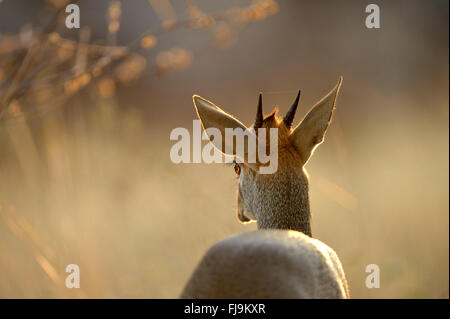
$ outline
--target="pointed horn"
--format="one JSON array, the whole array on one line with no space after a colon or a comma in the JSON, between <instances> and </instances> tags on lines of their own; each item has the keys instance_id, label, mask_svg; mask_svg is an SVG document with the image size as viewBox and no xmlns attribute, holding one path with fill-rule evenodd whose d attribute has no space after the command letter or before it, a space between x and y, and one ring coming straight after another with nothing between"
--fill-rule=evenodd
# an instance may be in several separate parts
<instances>
[{"instance_id":1,"label":"pointed horn","mask_svg":"<svg viewBox=\"0 0 450 319\"><path fill-rule=\"evenodd\" d=\"M299 101L301 91L299 90L295 100L283 119L284 123L289 129L292 125L295 115Z\"/></svg>"},{"instance_id":2,"label":"pointed horn","mask_svg":"<svg viewBox=\"0 0 450 319\"><path fill-rule=\"evenodd\" d=\"M263 122L262 102L262 93L260 93L259 96L257 109L256 120L255 118L254 128L256 129L261 127Z\"/></svg>"}]
</instances>

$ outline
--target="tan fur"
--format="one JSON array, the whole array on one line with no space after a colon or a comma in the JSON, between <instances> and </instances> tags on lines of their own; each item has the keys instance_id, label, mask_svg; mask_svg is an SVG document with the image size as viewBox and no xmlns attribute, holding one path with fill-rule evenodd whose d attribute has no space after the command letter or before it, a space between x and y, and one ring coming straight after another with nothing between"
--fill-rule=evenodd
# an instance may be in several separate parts
<instances>
[{"instance_id":1,"label":"tan fur","mask_svg":"<svg viewBox=\"0 0 450 319\"><path fill-rule=\"evenodd\" d=\"M257 221L258 231L244 233L229 237L215 244L205 255L187 284L182 294L182 298L349 298L349 292L342 266L335 252L328 246L316 239L312 239L308 184L308 178L304 168L315 147L322 142L333 112L341 80L331 92L315 105L300 124L294 129L288 128L278 114L277 109L263 119L262 128L278 128L278 170L272 174L259 174L255 166L240 162L239 187L237 197L237 215L241 222ZM216 127L222 130L229 125L244 126L240 122L206 100L197 100L194 96L194 103L204 128ZM232 150L232 147L219 146L223 150Z\"/></svg>"}]
</instances>

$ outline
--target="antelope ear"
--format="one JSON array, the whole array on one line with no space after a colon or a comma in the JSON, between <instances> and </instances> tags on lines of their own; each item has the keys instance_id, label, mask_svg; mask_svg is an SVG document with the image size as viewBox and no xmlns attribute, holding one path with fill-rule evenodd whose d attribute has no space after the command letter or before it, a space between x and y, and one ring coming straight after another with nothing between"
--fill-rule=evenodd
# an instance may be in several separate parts
<instances>
[{"instance_id":1,"label":"antelope ear","mask_svg":"<svg viewBox=\"0 0 450 319\"><path fill-rule=\"evenodd\" d=\"M336 102L337 96L343 79L341 75L337 84L328 94L315 104L301 122L293 131L290 137L291 142L300 154L304 165L306 163L317 146L322 143L327 129L331 121Z\"/></svg>"},{"instance_id":2,"label":"antelope ear","mask_svg":"<svg viewBox=\"0 0 450 319\"><path fill-rule=\"evenodd\" d=\"M236 147L234 141L227 141L225 131L225 129L240 129L248 134L252 134L245 125L235 118L211 102L197 95L193 95L193 100L196 111L199 118L205 131L213 145L219 149L223 153L230 156L237 156L236 151ZM240 157L243 162L247 154L247 148ZM222 138L220 140L216 136L219 134L214 134L214 129L219 131Z\"/></svg>"}]
</instances>

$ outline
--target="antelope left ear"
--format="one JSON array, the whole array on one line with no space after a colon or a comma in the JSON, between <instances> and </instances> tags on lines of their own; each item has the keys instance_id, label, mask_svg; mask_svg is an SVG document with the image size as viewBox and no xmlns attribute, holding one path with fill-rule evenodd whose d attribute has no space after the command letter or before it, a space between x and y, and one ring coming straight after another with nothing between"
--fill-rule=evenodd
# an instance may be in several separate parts
<instances>
[{"instance_id":1,"label":"antelope left ear","mask_svg":"<svg viewBox=\"0 0 450 319\"><path fill-rule=\"evenodd\" d=\"M293 131L290 137L291 142L300 154L300 155L305 165L316 147L321 143L322 143L327 129L331 121L336 102L337 96L343 79L341 75L337 84L328 94L315 104L301 122Z\"/></svg>"}]
</instances>

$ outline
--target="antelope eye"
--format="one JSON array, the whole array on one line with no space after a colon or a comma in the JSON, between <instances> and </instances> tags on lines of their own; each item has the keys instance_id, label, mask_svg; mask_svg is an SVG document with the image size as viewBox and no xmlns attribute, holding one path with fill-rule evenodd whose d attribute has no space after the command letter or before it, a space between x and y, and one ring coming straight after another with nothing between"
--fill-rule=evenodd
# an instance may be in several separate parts
<instances>
[{"instance_id":1,"label":"antelope eye","mask_svg":"<svg viewBox=\"0 0 450 319\"><path fill-rule=\"evenodd\" d=\"M234 163L234 170L237 175L240 175L241 168L240 167L237 163Z\"/></svg>"}]
</instances>

